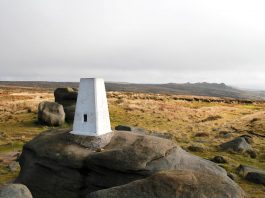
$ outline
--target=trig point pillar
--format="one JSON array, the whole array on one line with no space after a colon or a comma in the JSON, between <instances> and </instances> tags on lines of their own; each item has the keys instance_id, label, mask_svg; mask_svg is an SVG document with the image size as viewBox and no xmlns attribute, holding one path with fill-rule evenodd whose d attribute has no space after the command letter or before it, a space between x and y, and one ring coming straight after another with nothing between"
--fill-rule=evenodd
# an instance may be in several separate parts
<instances>
[{"instance_id":1,"label":"trig point pillar","mask_svg":"<svg viewBox=\"0 0 265 198\"><path fill-rule=\"evenodd\" d=\"M74 118L73 131L71 131L72 134L88 136L97 136L105 134L111 132L111 129L109 115L108 106L105 88L104 80L100 78L81 78L79 88L76 106L75 114Z\"/></svg>"}]
</instances>

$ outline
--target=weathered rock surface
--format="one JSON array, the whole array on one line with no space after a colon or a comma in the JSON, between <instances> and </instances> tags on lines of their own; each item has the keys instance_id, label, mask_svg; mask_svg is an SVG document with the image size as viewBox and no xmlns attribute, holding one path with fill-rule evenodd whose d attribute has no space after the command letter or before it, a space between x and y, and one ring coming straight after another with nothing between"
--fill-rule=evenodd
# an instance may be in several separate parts
<instances>
[{"instance_id":1,"label":"weathered rock surface","mask_svg":"<svg viewBox=\"0 0 265 198\"><path fill-rule=\"evenodd\" d=\"M62 104L65 112L65 118L67 122L73 122L74 118L76 103L78 92L78 90L73 88L69 88L69 87L67 88L57 88L54 92L55 102Z\"/></svg>"},{"instance_id":2,"label":"weathered rock surface","mask_svg":"<svg viewBox=\"0 0 265 198\"><path fill-rule=\"evenodd\" d=\"M43 101L45 102L41 102L38 107L38 121L43 124L45 124L51 126L59 126L63 124L65 120L65 115L64 111L63 106L55 102L51 102Z\"/></svg>"},{"instance_id":3,"label":"weathered rock surface","mask_svg":"<svg viewBox=\"0 0 265 198\"><path fill-rule=\"evenodd\" d=\"M242 165L240 165L237 169L238 173L243 176L243 177L249 181L253 182L254 183L261 184L265 185L265 171L260 169L248 166Z\"/></svg>"},{"instance_id":4,"label":"weathered rock surface","mask_svg":"<svg viewBox=\"0 0 265 198\"><path fill-rule=\"evenodd\" d=\"M198 171L186 170L174 170L172 171L163 171L155 174L145 179L135 181L125 185L97 191L88 195L87 198L153 198L200 198L204 197L215 198L241 198L246 197L245 193L229 178L225 177L220 177L216 175L206 174Z\"/></svg>"},{"instance_id":5,"label":"weathered rock surface","mask_svg":"<svg viewBox=\"0 0 265 198\"><path fill-rule=\"evenodd\" d=\"M157 137L128 132L114 132L109 143L100 149L89 142L94 141L91 137L82 137L70 134L68 130L59 130L55 131L48 131L41 134L24 146L20 159L21 171L16 182L27 185L35 198L57 198L61 197L68 198L80 198L88 196L91 193L100 190L128 184L134 181L146 178L160 171L179 170L188 170L198 172L198 174L211 174L222 180L224 178L228 179L226 171L211 161L205 160L188 153L169 140ZM237 188L233 192L241 188L234 184L230 188Z\"/></svg>"},{"instance_id":6,"label":"weathered rock surface","mask_svg":"<svg viewBox=\"0 0 265 198\"><path fill-rule=\"evenodd\" d=\"M244 137L238 137L228 142L221 144L220 147L223 150L235 152L242 153L246 153L250 155L250 156L254 158L256 157L256 153L255 152L251 146L246 140Z\"/></svg>"},{"instance_id":7,"label":"weathered rock surface","mask_svg":"<svg viewBox=\"0 0 265 198\"><path fill-rule=\"evenodd\" d=\"M252 136L247 134L239 136L243 138L244 138L248 144L252 144L253 142Z\"/></svg>"},{"instance_id":8,"label":"weathered rock surface","mask_svg":"<svg viewBox=\"0 0 265 198\"><path fill-rule=\"evenodd\" d=\"M57 88L54 92L55 100L56 102L63 101L68 101L73 100L74 102L77 98L78 93L77 89L72 88L68 87L64 88Z\"/></svg>"},{"instance_id":9,"label":"weathered rock surface","mask_svg":"<svg viewBox=\"0 0 265 198\"><path fill-rule=\"evenodd\" d=\"M6 186L1 190L0 194L0 198L32 198L32 194L31 193L25 185L19 184L10 184Z\"/></svg>"}]
</instances>

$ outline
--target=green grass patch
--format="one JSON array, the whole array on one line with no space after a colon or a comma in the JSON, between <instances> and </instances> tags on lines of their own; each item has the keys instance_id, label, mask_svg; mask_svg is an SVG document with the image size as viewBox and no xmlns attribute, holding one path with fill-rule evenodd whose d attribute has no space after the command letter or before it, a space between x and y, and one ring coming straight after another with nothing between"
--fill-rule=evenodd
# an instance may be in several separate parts
<instances>
[{"instance_id":1,"label":"green grass patch","mask_svg":"<svg viewBox=\"0 0 265 198\"><path fill-rule=\"evenodd\" d=\"M10 171L8 167L0 164L0 185L4 185L4 184L12 182L18 175L19 174L19 170L14 171Z\"/></svg>"}]
</instances>

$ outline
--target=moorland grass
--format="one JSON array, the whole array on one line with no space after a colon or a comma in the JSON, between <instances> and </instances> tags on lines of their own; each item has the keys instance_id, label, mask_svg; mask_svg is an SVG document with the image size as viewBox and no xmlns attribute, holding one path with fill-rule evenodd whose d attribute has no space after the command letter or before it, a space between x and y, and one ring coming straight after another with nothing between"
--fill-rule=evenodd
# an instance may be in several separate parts
<instances>
[{"instance_id":1,"label":"moorland grass","mask_svg":"<svg viewBox=\"0 0 265 198\"><path fill-rule=\"evenodd\" d=\"M220 165L230 172L236 174L236 168L241 164L253 166L258 168L265 169L265 138L253 136L253 147L257 152L257 158L252 158L246 155L225 152L218 150L219 145L243 134L247 134L250 129L260 133L264 133L265 123L265 106L263 103L255 104L230 104L214 102L208 102L180 100L168 95L154 94L146 94L126 93L112 92L108 94L109 109L112 128L120 124L134 126L144 128L150 132L165 133L170 133L173 141L187 150L188 146L194 143L201 143L206 149L201 152L193 152L193 154L209 160L215 156L220 155L227 159L229 163ZM0 153L15 151L21 151L23 145L41 132L50 129L50 127L39 125L37 122L36 112L26 111L21 113L13 114L10 119L0 122L0 132L4 132L4 137L0 138ZM265 187L248 182L237 175L236 181L252 198L265 196ZM17 176L18 171L12 172L7 169L6 164L0 163L0 184L4 184ZM19 108L15 111L20 111L27 107L26 103ZM50 94L47 94L47 98L42 97L43 100L51 100ZM229 137L223 137L221 133L228 133ZM66 123L63 128L70 127ZM45 96L42 90L40 95ZM8 93L12 93L11 89Z\"/></svg>"}]
</instances>

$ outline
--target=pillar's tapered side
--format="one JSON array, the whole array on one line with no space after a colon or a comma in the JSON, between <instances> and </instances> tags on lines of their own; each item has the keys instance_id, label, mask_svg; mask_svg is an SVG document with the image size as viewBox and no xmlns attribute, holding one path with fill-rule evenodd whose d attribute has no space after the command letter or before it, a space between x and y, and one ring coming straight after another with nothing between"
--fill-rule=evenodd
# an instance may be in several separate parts
<instances>
[{"instance_id":1,"label":"pillar's tapered side","mask_svg":"<svg viewBox=\"0 0 265 198\"><path fill-rule=\"evenodd\" d=\"M111 132L111 128L110 123L108 107L106 93L105 89L104 80L99 78L82 78L80 81L79 90L78 94L76 107L74 121L72 134L92 136L96 136L105 134Z\"/></svg>"}]
</instances>

